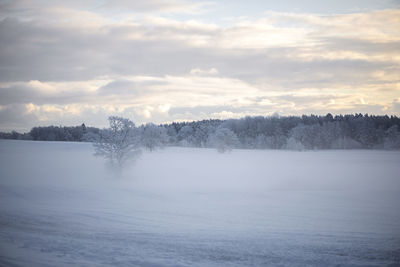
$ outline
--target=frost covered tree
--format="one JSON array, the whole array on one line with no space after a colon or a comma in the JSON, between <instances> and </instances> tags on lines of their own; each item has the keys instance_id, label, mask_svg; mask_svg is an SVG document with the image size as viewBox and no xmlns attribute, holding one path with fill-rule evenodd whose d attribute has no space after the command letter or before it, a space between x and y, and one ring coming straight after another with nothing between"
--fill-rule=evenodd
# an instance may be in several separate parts
<instances>
[{"instance_id":1,"label":"frost covered tree","mask_svg":"<svg viewBox=\"0 0 400 267\"><path fill-rule=\"evenodd\" d=\"M231 150L239 144L239 141L235 133L229 129L225 128L218 128L212 136L211 134L210 141L211 145L216 148L218 152L223 153Z\"/></svg>"},{"instance_id":2,"label":"frost covered tree","mask_svg":"<svg viewBox=\"0 0 400 267\"><path fill-rule=\"evenodd\" d=\"M178 138L178 144L181 146L193 146L194 136L194 130L192 126L186 125L179 130L177 138Z\"/></svg>"},{"instance_id":3,"label":"frost covered tree","mask_svg":"<svg viewBox=\"0 0 400 267\"><path fill-rule=\"evenodd\" d=\"M290 137L287 141L286 146L287 149L292 150L296 150L300 151L305 150L305 148L303 144L298 140L294 137Z\"/></svg>"},{"instance_id":4,"label":"frost covered tree","mask_svg":"<svg viewBox=\"0 0 400 267\"><path fill-rule=\"evenodd\" d=\"M391 126L386 132L387 136L385 139L384 147L387 149L400 149L400 133L398 130L398 126L396 125Z\"/></svg>"},{"instance_id":5,"label":"frost covered tree","mask_svg":"<svg viewBox=\"0 0 400 267\"><path fill-rule=\"evenodd\" d=\"M120 168L129 160L135 160L141 153L140 133L133 122L125 118L115 116L111 116L108 118L110 127L99 131L99 133L93 143L95 150L95 155L106 158L112 166Z\"/></svg>"},{"instance_id":6,"label":"frost covered tree","mask_svg":"<svg viewBox=\"0 0 400 267\"><path fill-rule=\"evenodd\" d=\"M175 122L163 125L168 137L167 144L172 145L199 147L213 146L210 141L217 128L226 128L234 132L239 140L238 148L279 149L286 148L301 149L356 149L360 148L371 149L400 149L398 138L400 125L400 118L393 116L380 116L356 114L332 116L329 112L326 116L304 115L300 117L292 116L247 117L239 119L217 120L207 120L188 122ZM16 132L10 133L0 133L0 138L11 139L25 139L55 141L92 141L94 135L97 139L99 129L83 125L77 126L64 127L58 126L34 127L29 133L21 134ZM151 137L148 145L144 144L148 149L153 151Z\"/></svg>"},{"instance_id":7,"label":"frost covered tree","mask_svg":"<svg viewBox=\"0 0 400 267\"><path fill-rule=\"evenodd\" d=\"M163 127L155 125L151 123L149 123L141 127L141 141L143 146L150 151L152 151L158 148L160 148L164 147L166 143L167 143L169 138L167 134L167 130Z\"/></svg>"}]
</instances>

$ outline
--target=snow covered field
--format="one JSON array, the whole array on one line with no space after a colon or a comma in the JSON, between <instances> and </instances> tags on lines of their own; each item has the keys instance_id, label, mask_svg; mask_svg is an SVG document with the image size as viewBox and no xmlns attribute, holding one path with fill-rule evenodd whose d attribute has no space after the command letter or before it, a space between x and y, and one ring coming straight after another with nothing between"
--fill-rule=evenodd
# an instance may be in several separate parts
<instances>
[{"instance_id":1,"label":"snow covered field","mask_svg":"<svg viewBox=\"0 0 400 267\"><path fill-rule=\"evenodd\" d=\"M326 266L400 266L400 152L378 151L309 151L305 152L261 150L236 150L228 154L218 154L215 150L190 148L169 148L151 153L145 152L135 165L126 168L120 177L115 177L100 158L94 158L91 144L80 143L11 141L0 140L0 266L307 266L313 265Z\"/></svg>"}]
</instances>

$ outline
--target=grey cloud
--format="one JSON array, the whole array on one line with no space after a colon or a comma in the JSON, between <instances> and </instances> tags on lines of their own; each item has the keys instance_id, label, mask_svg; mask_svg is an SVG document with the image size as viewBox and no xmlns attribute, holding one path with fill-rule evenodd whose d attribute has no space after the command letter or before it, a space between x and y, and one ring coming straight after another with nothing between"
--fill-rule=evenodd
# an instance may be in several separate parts
<instances>
[{"instance_id":1,"label":"grey cloud","mask_svg":"<svg viewBox=\"0 0 400 267\"><path fill-rule=\"evenodd\" d=\"M400 42L398 41L374 42L366 40L359 39L348 37L349 38L337 37L321 37L317 35L313 37L317 39L326 47L330 49L337 50L358 51L364 53L375 53L379 54L383 51L385 52L400 53Z\"/></svg>"},{"instance_id":2,"label":"grey cloud","mask_svg":"<svg viewBox=\"0 0 400 267\"><path fill-rule=\"evenodd\" d=\"M112 9L125 12L162 12L183 13L192 12L196 9L198 5L196 5L187 1L179 0L149 0L143 1L121 0L108 0L98 8L108 10Z\"/></svg>"},{"instance_id":3,"label":"grey cloud","mask_svg":"<svg viewBox=\"0 0 400 267\"><path fill-rule=\"evenodd\" d=\"M16 130L22 130L26 131L35 125L38 121L37 116L31 113L27 113L26 106L22 104L11 104L13 105L8 105L1 109L0 110L0 128L7 131Z\"/></svg>"},{"instance_id":4,"label":"grey cloud","mask_svg":"<svg viewBox=\"0 0 400 267\"><path fill-rule=\"evenodd\" d=\"M199 8L202 5L183 0L148 0L144 1L138 0L107 0L103 1L95 0L87 0L83 1L77 0L71 0L67 1L61 0L53 0L49 1L45 0L37 0L33 1L29 0L13 0L9 1L0 2L0 13L12 14L19 13L33 15L40 12L43 9L54 7L60 8L83 9L95 9L99 11L106 11L110 12L110 10L121 12L145 12L143 13L154 12L183 13L192 12Z\"/></svg>"},{"instance_id":5,"label":"grey cloud","mask_svg":"<svg viewBox=\"0 0 400 267\"><path fill-rule=\"evenodd\" d=\"M145 81L136 82L138 81L122 80L115 80L101 87L97 90L97 94L101 96L117 95L122 96L140 96L146 94L153 92L149 86L160 85L165 85L168 83L164 81L153 80Z\"/></svg>"},{"instance_id":6,"label":"grey cloud","mask_svg":"<svg viewBox=\"0 0 400 267\"><path fill-rule=\"evenodd\" d=\"M306 61L294 58L289 58L285 55L296 53L300 48L293 47L289 48L282 47L259 50L240 50L191 46L179 40L154 39L150 40L129 40L124 37L127 33L144 32L148 31L145 26L110 26L91 32L78 28L58 27L35 23L28 23L13 19L4 19L0 25L0 35L3 37L0 42L0 81L26 81L34 79L45 81L84 80L92 79L104 75L150 75L157 76L186 74L193 68L201 68L208 69L213 66L218 69L221 75L241 79L251 83L261 82L292 89L307 86L323 86L331 84L343 84L350 85L366 83L372 72L379 70L393 70L394 66L392 62L353 60L349 59L335 60L318 60ZM366 51L370 45L372 51L381 49L375 44L351 40L331 39L327 44L328 48L335 46L335 42L342 46L352 47L345 42L354 43L354 49L362 45ZM163 35L169 32L183 34L181 29L174 27L161 26L151 28L151 36ZM395 44L386 47L392 51L399 51ZM215 36L211 32L210 37Z\"/></svg>"},{"instance_id":7,"label":"grey cloud","mask_svg":"<svg viewBox=\"0 0 400 267\"><path fill-rule=\"evenodd\" d=\"M400 99L395 100L397 99L393 100L393 101L389 110L392 114L400 114Z\"/></svg>"},{"instance_id":8,"label":"grey cloud","mask_svg":"<svg viewBox=\"0 0 400 267\"><path fill-rule=\"evenodd\" d=\"M143 93L142 90L138 89L135 83L131 81L121 80L117 80L119 81L115 81L111 82L104 86L100 87L96 92L100 95L139 95Z\"/></svg>"},{"instance_id":9,"label":"grey cloud","mask_svg":"<svg viewBox=\"0 0 400 267\"><path fill-rule=\"evenodd\" d=\"M44 8L50 6L60 6L74 8L87 8L93 6L99 0L88 0L84 1L78 0L71 0L67 1L61 0L54 0L50 1L44 0L37 0L33 1L29 0L4 0L0 5L1 8L10 13L13 9L20 11L26 10L34 8Z\"/></svg>"},{"instance_id":10,"label":"grey cloud","mask_svg":"<svg viewBox=\"0 0 400 267\"><path fill-rule=\"evenodd\" d=\"M4 87L0 87L0 105L17 104L24 104L31 103L40 105L45 104L58 104L81 103L87 101L90 95L84 92L77 92L63 91L55 93L46 93L33 87L25 85L13 85L15 86Z\"/></svg>"},{"instance_id":11,"label":"grey cloud","mask_svg":"<svg viewBox=\"0 0 400 267\"><path fill-rule=\"evenodd\" d=\"M384 106L380 105L367 105L355 104L348 108L332 108L331 110L327 111L328 110L322 108L318 109L319 108L313 108L305 107L297 112L299 112L299 114L297 115L304 114L312 114L321 115L325 114L329 111L332 115L345 114L351 114L358 113L367 114L382 115L386 114L386 111L384 111ZM287 114L291 114L289 110L286 111Z\"/></svg>"},{"instance_id":12,"label":"grey cloud","mask_svg":"<svg viewBox=\"0 0 400 267\"><path fill-rule=\"evenodd\" d=\"M43 96L38 92L34 89L24 86L10 86L12 87L8 87L0 88L0 105L6 105L12 103L27 103L34 102L37 100L42 98Z\"/></svg>"},{"instance_id":13,"label":"grey cloud","mask_svg":"<svg viewBox=\"0 0 400 267\"><path fill-rule=\"evenodd\" d=\"M319 60L305 61L297 59L290 59L284 57L286 48L280 49L271 49L259 54L248 56L233 56L223 63L215 64L221 74L226 75L244 80L250 83L255 83L260 82L285 88L290 90L309 86L313 87L338 85L339 84L354 85L363 84L369 81L371 73L378 70L382 70L391 69L393 64L385 62L370 62L362 60Z\"/></svg>"},{"instance_id":14,"label":"grey cloud","mask_svg":"<svg viewBox=\"0 0 400 267\"><path fill-rule=\"evenodd\" d=\"M178 41L158 41L125 40L110 31L98 31L91 33L75 28L60 28L43 25L22 22L15 19L4 19L0 25L0 33L2 37L0 43L0 81L28 81L34 79L44 81L59 81L86 80L105 75L170 75L186 73L194 66L209 66L211 58L207 55L207 51L186 46Z\"/></svg>"},{"instance_id":15,"label":"grey cloud","mask_svg":"<svg viewBox=\"0 0 400 267\"><path fill-rule=\"evenodd\" d=\"M221 106L203 106L187 107L184 106L180 107L174 107L169 110L169 115L174 116L181 114L190 113L195 116L199 116L203 114L209 114L222 112L224 111L236 113L240 113L244 112L249 111L250 106L244 107Z\"/></svg>"},{"instance_id":16,"label":"grey cloud","mask_svg":"<svg viewBox=\"0 0 400 267\"><path fill-rule=\"evenodd\" d=\"M84 123L91 126L104 127L108 125L107 118L110 115L109 112L99 107L95 112L89 109L84 111L82 114L65 114L63 117L61 122L59 117L54 114L44 112L39 110L32 112L29 110L25 104L10 104L2 107L0 110L0 127L1 131L8 131L15 130L23 132L27 132L33 127L37 126L58 125L62 124L68 126L68 125L75 126ZM45 120L39 117L41 115L46 115L47 119ZM125 116L130 114L122 114Z\"/></svg>"},{"instance_id":17,"label":"grey cloud","mask_svg":"<svg viewBox=\"0 0 400 267\"><path fill-rule=\"evenodd\" d=\"M80 33L70 29L39 25L33 23L21 22L15 19L5 19L0 24L0 35L2 36L0 44L0 59L1 65L0 80L5 81L52 80L84 80L99 75L108 71L107 67L104 63L103 53L97 49L99 49L98 43L102 41L99 36Z\"/></svg>"},{"instance_id":18,"label":"grey cloud","mask_svg":"<svg viewBox=\"0 0 400 267\"><path fill-rule=\"evenodd\" d=\"M146 23L139 25L129 25L107 26L103 28L108 34L116 39L125 39L132 34L139 34L148 40L166 41L170 40L174 41L174 39L177 35L181 37L186 36L193 36L207 38L211 37L219 32L218 28L210 27L203 27L199 25L193 24L189 26L183 24L175 23L170 23L154 25L148 25ZM175 40L176 41L180 42L179 40Z\"/></svg>"},{"instance_id":19,"label":"grey cloud","mask_svg":"<svg viewBox=\"0 0 400 267\"><path fill-rule=\"evenodd\" d=\"M343 96L327 95L309 96L311 95L304 96L294 95L290 94L288 95L284 95L277 97L272 97L271 99L278 102L287 101L295 103L297 105L301 105L301 106L318 103L320 104L328 102L332 99L337 100L342 100L350 98L350 96Z\"/></svg>"},{"instance_id":20,"label":"grey cloud","mask_svg":"<svg viewBox=\"0 0 400 267\"><path fill-rule=\"evenodd\" d=\"M400 69L399 64L393 60L383 61L344 59L302 59L295 56L305 51L320 54L344 50L363 53L367 55L398 55L400 51L400 42L379 43L352 38L343 38L312 36L319 45L312 51L302 46L259 49L243 49L223 48L216 43L215 47L190 44L192 37L208 38L212 41L218 39L222 29L173 24L148 25L142 24L134 25L108 24L100 28L66 24L50 24L40 19L24 19L8 18L0 21L0 82L10 82L36 80L45 81L87 81L101 77L142 76L166 77L164 75L186 76L192 68L206 69L216 68L222 77L240 79L257 87L292 92L300 88L335 88L339 85L359 87L365 84L374 85L385 82L376 80L371 74L377 71L386 72L395 78ZM22 104L26 103L43 104L94 103L97 98L103 97L107 100L128 95L135 96L150 93L153 85L164 85L165 83L156 81L142 82L123 80L116 80L100 88L97 93L73 92L64 91L50 94L28 86L12 86L0 88L0 104L8 107L1 109L0 122L18 120L22 126L26 121L38 122L32 115L26 115ZM310 112L324 114L325 110L310 109L310 103L329 101L328 96L312 97L300 97L293 94L269 99L277 106L263 106L255 99L250 99L252 104L247 106L238 108L226 106L213 107L209 106L185 107L175 107L170 109L169 114L156 114L151 119L170 120L188 118L183 114L190 114L194 118L225 111L235 113L255 113L264 114L277 111L283 114L292 114L296 112L287 108L278 109L279 103L293 102L302 108L300 112ZM383 106L355 105L351 108L339 110L343 113L364 112L373 112L382 113ZM71 123L86 118L96 122L96 115L86 111L81 115L71 115ZM142 121L149 120L134 112L134 108L122 114L136 116ZM107 111L99 111L99 116L107 117ZM392 107L399 114L397 102ZM136 39L131 36L143 36ZM62 121L70 121L67 117Z\"/></svg>"}]
</instances>

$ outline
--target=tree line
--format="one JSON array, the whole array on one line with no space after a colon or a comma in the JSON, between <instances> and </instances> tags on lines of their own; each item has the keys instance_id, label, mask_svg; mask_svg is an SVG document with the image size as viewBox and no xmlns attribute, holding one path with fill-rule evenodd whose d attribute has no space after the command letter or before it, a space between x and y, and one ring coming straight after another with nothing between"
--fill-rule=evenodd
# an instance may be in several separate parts
<instances>
[{"instance_id":1,"label":"tree line","mask_svg":"<svg viewBox=\"0 0 400 267\"><path fill-rule=\"evenodd\" d=\"M343 115L334 116L328 114L324 116L311 115L293 116L246 117L239 119L217 120L207 120L192 122L175 123L163 125L167 130L171 144L184 146L203 147L216 147L212 140L218 129L228 129L237 141L233 143L235 148L258 149L294 149L298 150L323 149L400 149L400 118L393 116L377 116L365 114Z\"/></svg>"},{"instance_id":2,"label":"tree line","mask_svg":"<svg viewBox=\"0 0 400 267\"><path fill-rule=\"evenodd\" d=\"M0 132L0 138L3 139L30 140L39 141L71 141L75 142L88 141L84 138L88 134L98 134L101 129L94 127L87 127L84 123L79 126L54 126L34 127L27 133L19 133L15 131L8 133L4 132Z\"/></svg>"},{"instance_id":3,"label":"tree line","mask_svg":"<svg viewBox=\"0 0 400 267\"><path fill-rule=\"evenodd\" d=\"M176 122L160 125L148 124L137 127L136 132L144 146L151 150L155 145L201 147L214 147L221 151L225 151L231 148L262 149L293 149L297 150L328 149L400 149L400 119L396 116L379 116L364 114L340 115L334 116L328 114L324 116L311 115L295 116L267 116L247 117L239 119L217 120L207 120L188 122ZM51 126L43 127L33 127L29 133L18 133L14 131L10 133L0 133L0 138L7 139L39 140L48 141L94 141L103 129L82 125L72 127Z\"/></svg>"}]
</instances>

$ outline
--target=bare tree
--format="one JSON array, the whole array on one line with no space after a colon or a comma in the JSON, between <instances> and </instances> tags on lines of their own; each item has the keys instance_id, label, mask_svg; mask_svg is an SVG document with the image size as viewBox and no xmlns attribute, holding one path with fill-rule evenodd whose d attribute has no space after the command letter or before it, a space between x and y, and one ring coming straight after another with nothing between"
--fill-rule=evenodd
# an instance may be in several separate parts
<instances>
[{"instance_id":1,"label":"bare tree","mask_svg":"<svg viewBox=\"0 0 400 267\"><path fill-rule=\"evenodd\" d=\"M111 116L108 118L110 127L105 129L100 130L99 134L93 143L95 150L95 155L108 159L112 166L120 168L129 160L136 159L141 153L140 133L133 122L125 118L115 116Z\"/></svg>"}]
</instances>

